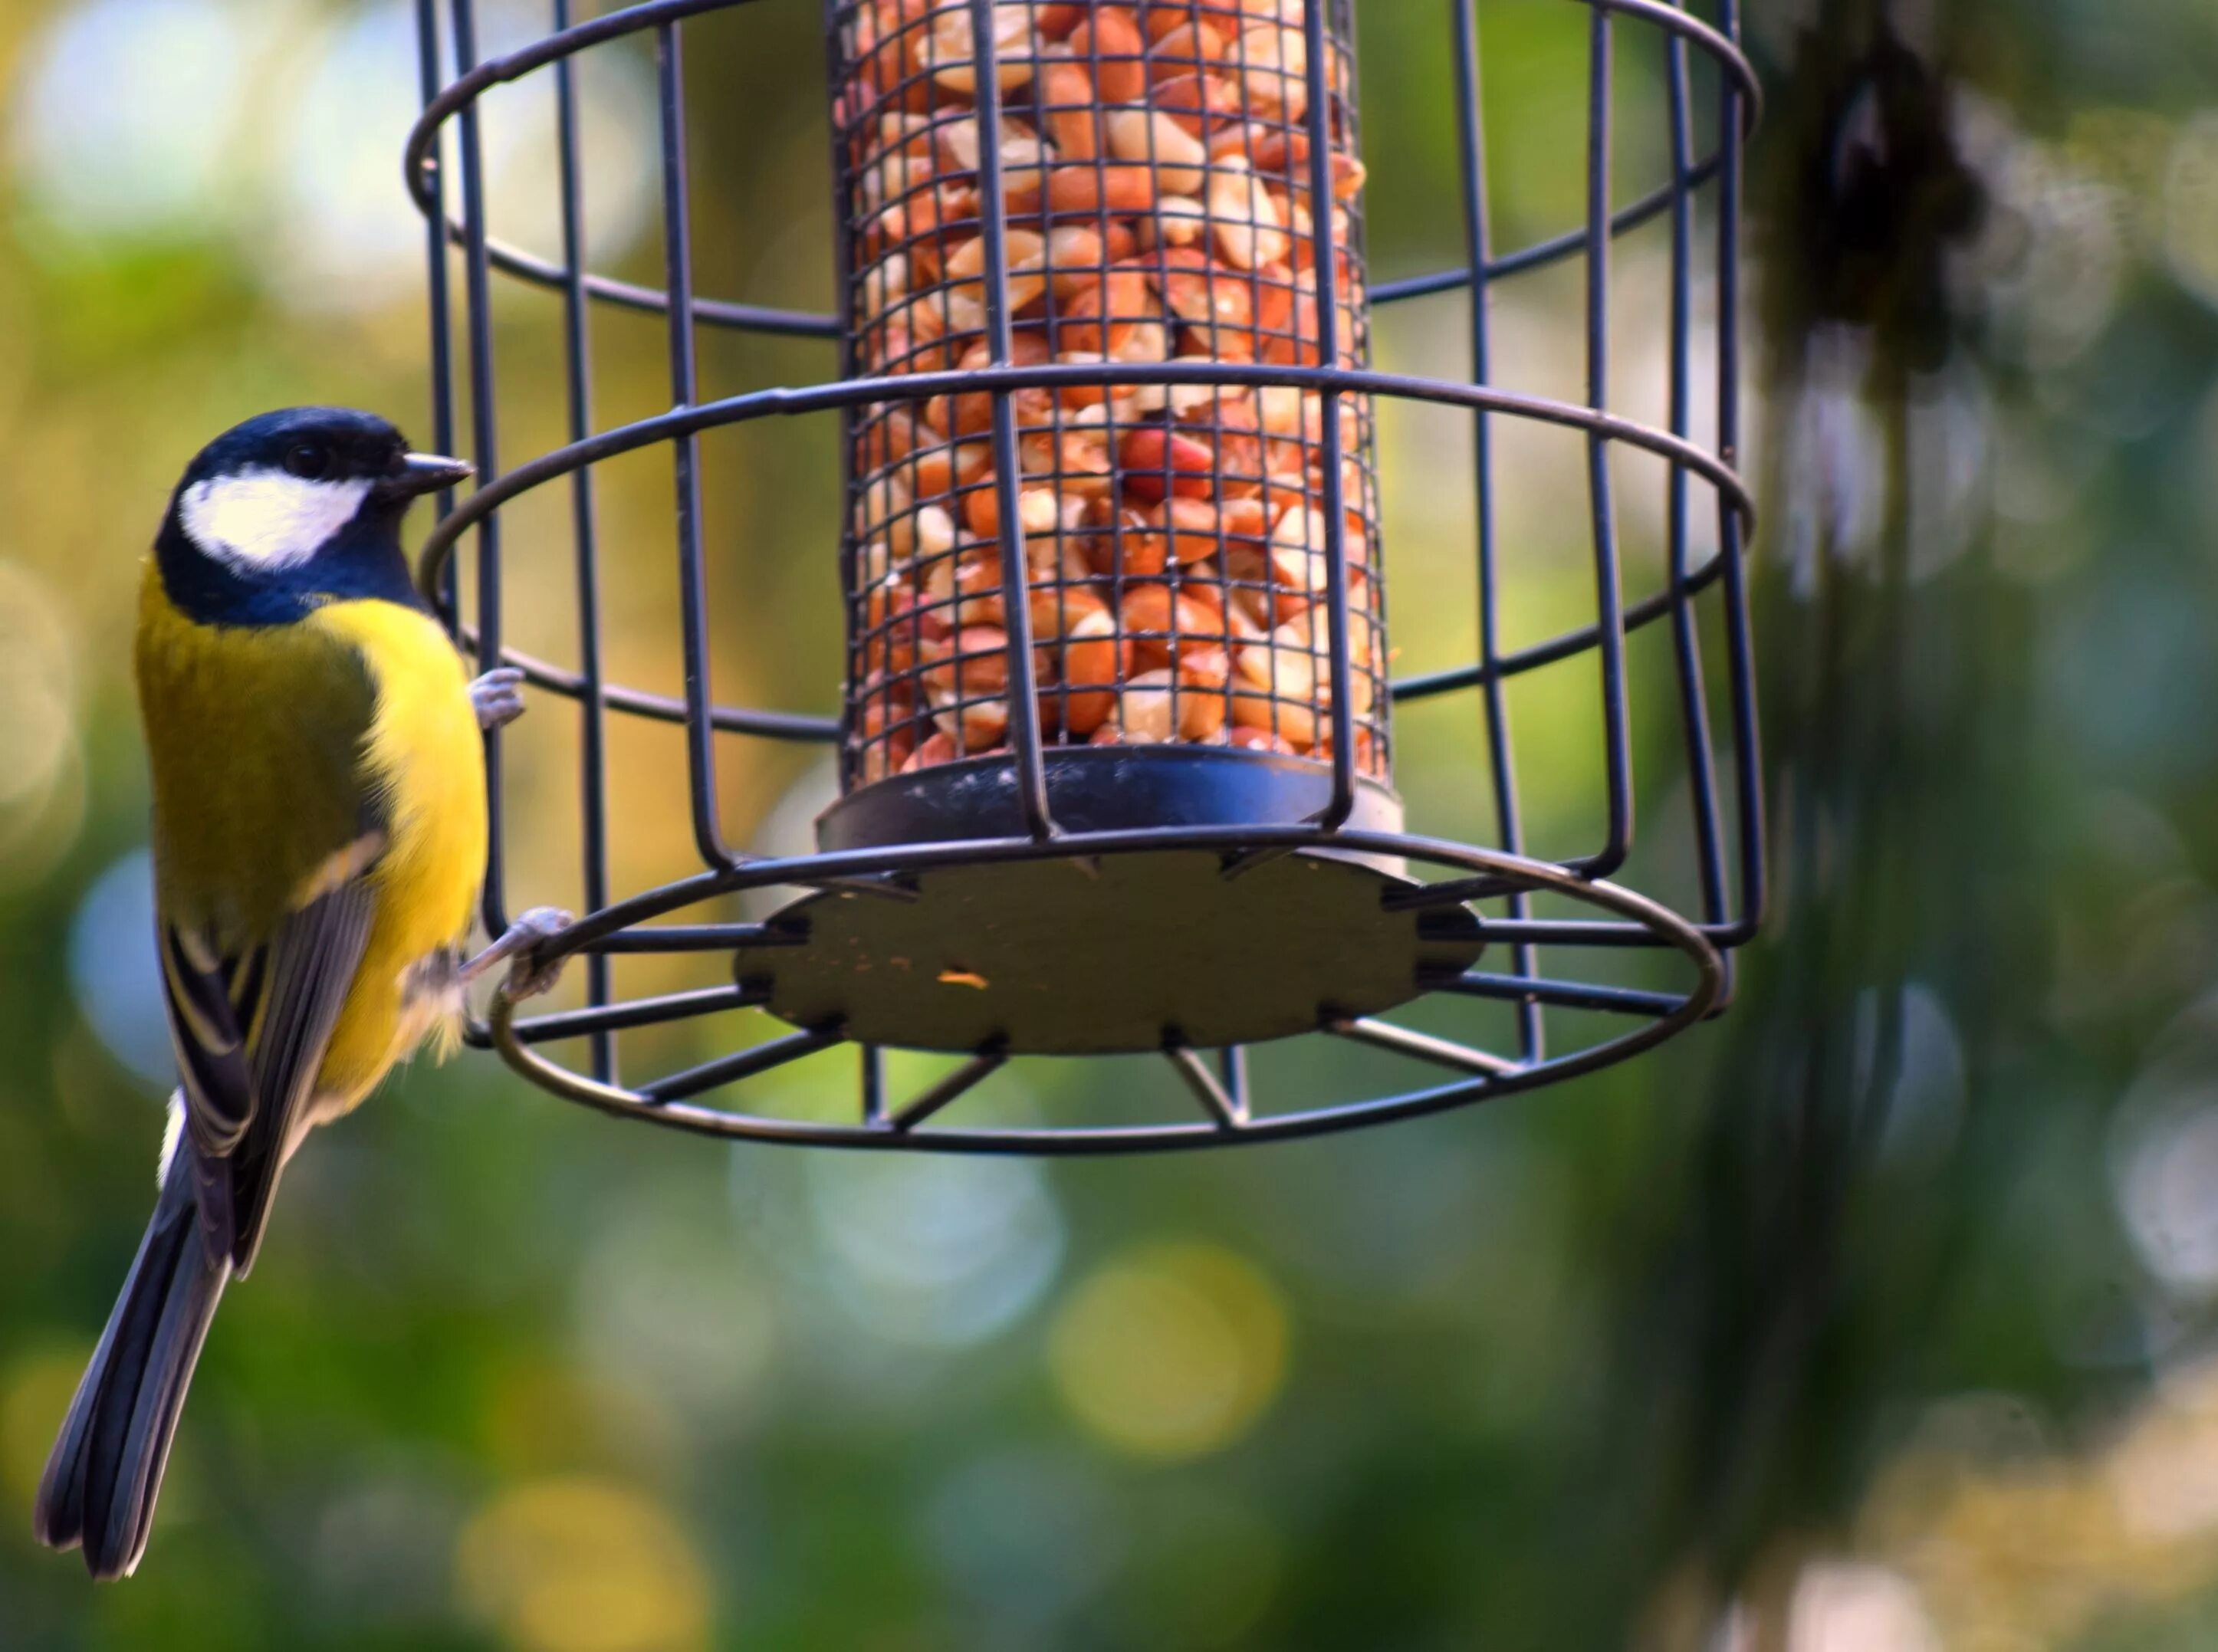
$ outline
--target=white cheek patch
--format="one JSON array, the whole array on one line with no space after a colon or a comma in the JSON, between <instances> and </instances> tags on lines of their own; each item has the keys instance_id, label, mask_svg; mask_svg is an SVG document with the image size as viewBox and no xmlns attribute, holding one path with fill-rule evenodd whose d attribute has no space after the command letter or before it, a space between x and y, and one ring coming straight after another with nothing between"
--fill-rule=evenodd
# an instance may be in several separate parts
<instances>
[{"instance_id":1,"label":"white cheek patch","mask_svg":"<svg viewBox=\"0 0 2218 1652\"><path fill-rule=\"evenodd\" d=\"M332 481L312 480L276 470L257 469L195 483L180 500L182 524L202 553L247 570L279 570L303 562L356 516L372 486L367 479Z\"/></svg>"}]
</instances>

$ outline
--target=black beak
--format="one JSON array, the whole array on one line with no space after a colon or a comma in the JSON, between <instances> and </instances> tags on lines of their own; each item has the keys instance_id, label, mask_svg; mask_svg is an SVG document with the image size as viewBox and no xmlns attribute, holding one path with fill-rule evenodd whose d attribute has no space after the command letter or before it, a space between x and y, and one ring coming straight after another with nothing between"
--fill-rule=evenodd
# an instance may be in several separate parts
<instances>
[{"instance_id":1,"label":"black beak","mask_svg":"<svg viewBox=\"0 0 2218 1652\"><path fill-rule=\"evenodd\" d=\"M397 498L411 498L454 486L474 474L474 467L466 461L437 455L410 453L404 455L398 470L388 474L382 486L384 491Z\"/></svg>"}]
</instances>

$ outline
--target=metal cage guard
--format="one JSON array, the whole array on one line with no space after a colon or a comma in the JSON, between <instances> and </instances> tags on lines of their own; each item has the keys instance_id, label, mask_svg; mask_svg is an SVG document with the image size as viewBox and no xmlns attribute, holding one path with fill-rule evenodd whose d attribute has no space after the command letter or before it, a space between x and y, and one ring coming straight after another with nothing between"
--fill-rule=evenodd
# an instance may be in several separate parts
<instances>
[{"instance_id":1,"label":"metal cage guard","mask_svg":"<svg viewBox=\"0 0 2218 1652\"><path fill-rule=\"evenodd\" d=\"M503 999L470 1036L552 1093L607 1111L705 1134L827 1145L1024 1153L1118 1152L1287 1137L1430 1112L1577 1076L1652 1047L1728 1001L1731 950L1752 937L1764 903L1763 825L1744 554L1754 508L1738 475L1742 147L1761 96L1738 46L1738 0L1720 0L1714 26L1664 0L1566 0L1589 6L1586 211L1583 227L1505 255L1490 245L1475 0L1449 0L1465 266L1371 288L1373 306L1459 290L1470 299L1471 374L1461 382L1342 364L1336 301L1321 302L1316 362L1121 362L1109 368L1016 359L1012 345L998 158L983 159L988 358L982 367L859 373L847 319L697 297L691 286L682 22L746 0L653 0L579 22L554 0L552 34L504 58L478 60L472 0L449 0L455 79L443 87L438 0L418 0L423 114L406 147L407 187L427 217L435 437L448 451L463 413L480 484L459 504L449 497L421 555L421 583L486 667L505 661L581 708L585 915L560 944L587 961L585 1008L522 1017ZM996 774L1005 827L922 840L835 842L818 854L771 861L731 847L717 809L717 746L723 736L841 745L853 802L851 721L718 704L712 693L697 436L728 424L839 409L851 435L862 409L961 393L991 397L997 450L1013 455L1012 398L1111 382L1121 387L1286 387L1321 398L1329 480L1323 545L1334 741L1325 761L1278 760L1299 814L1071 826L1057 819L1042 756L1043 708L1021 599L1010 603L1009 760ZM851 1014L821 954L985 913L992 929L1063 871L1122 892L1174 887L1197 928L1216 899L1330 911L1329 947L1289 937L1285 1002L1224 1007L1216 1033L1167 1018L1153 999L1124 1006L1174 1072L1194 1111L1183 1119L1125 1126L926 1127L1015 1052L1140 1049L1129 1026L1106 1041L1050 1006L1022 1027L899 1008ZM1341 398L1408 399L1466 411L1475 442L1479 658L1390 684L1393 704L1465 692L1477 696L1500 845L1484 848L1416 836L1362 813L1351 705L1349 575L1335 405ZM1495 421L1509 417L1585 433L1595 605L1593 622L1515 652L1501 648ZM642 288L585 270L575 55L639 32L654 35L659 93L665 286ZM685 694L672 699L609 682L603 660L592 466L622 453L666 443L672 449ZM1606 817L1601 842L1560 862L1527 854L1505 690L1512 678L1590 654L1601 676ZM1658 621L1668 626L1689 791L1701 915L1691 919L1609 881L1633 845L1633 784L1626 636ZM618 899L609 887L605 720L610 712L683 725L697 874ZM552 69L561 151L561 257L552 261L489 238L476 102L488 88ZM517 653L502 639L500 507L559 478L570 486L579 648L576 669ZM501 469L490 292L493 270L561 293L568 443ZM1487 297L1494 283L1567 257L1584 260L1586 399L1582 405L1495 388ZM1608 334L1611 239L1661 217L1670 233L1668 422L1660 430L1610 411ZM1248 1092L1243 1043L1310 1030L1443 1067L1454 1082L1300 1112L1268 1112ZM1621 19L1652 33L1664 58L1670 183L1620 208L1611 201L1614 38ZM651 418L594 430L586 345L597 303L665 317L672 408ZM698 400L695 341L702 326L845 341L838 381ZM856 1122L825 1124L704 1105L694 1098L849 1041L862 1051ZM616 1080L621 1030L749 1008L770 1009L796 1030L698 1067L628 1085ZM1624 599L1609 447L1651 452L1668 466L1664 585L1635 601ZM1505 1055L1394 1025L1379 1012L1430 993L1514 1005L1516 1052ZM1694 201L1705 190L1713 200L1716 449L1693 440ZM1639 990L1540 971L1540 949L1674 949L1694 977L1682 992ZM606 963L615 952L731 952L733 985L620 1002ZM1310 200L1325 201L1332 99L1325 0L1304 7ZM655 922L712 896L779 885L815 891L768 924ZM915 1098L887 1096L882 1046L951 1049L970 1059ZM1713 591L1722 611L1728 744L1714 739L1696 603ZM1545 1036L1552 1006L1629 1018L1632 1030L1552 1056ZM496 932L505 922L499 736L487 737L493 835L484 915ZM1718 71L1715 150L1696 156L1690 51ZM458 411L449 244L461 247L468 399ZM1692 561L1689 482L1711 490L1719 519L1716 554ZM454 557L474 532L476 608L467 623L455 594ZM1318 213L1311 253L1328 294L1337 256L1329 213ZM455 124L461 211L450 216L438 141ZM1589 920L1534 917L1535 892L1599 909ZM964 8L991 64L991 0L939 0ZM541 1045L586 1040L585 1072L549 1061ZM1013 467L1003 467L1001 545L1014 549ZM980 125L998 131L998 77L980 75ZM835 92L841 71L836 23L850 0L827 0ZM1476 968L1484 949L1500 948L1504 968Z\"/></svg>"}]
</instances>

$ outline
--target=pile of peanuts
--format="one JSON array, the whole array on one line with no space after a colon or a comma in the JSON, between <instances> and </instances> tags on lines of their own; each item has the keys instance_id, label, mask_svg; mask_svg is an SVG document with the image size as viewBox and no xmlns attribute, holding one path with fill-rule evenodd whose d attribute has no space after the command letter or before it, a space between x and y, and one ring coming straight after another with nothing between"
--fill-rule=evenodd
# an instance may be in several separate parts
<instances>
[{"instance_id":1,"label":"pile of peanuts","mask_svg":"<svg viewBox=\"0 0 2218 1652\"><path fill-rule=\"evenodd\" d=\"M1321 210L1335 249L1337 361L1367 359L1366 319L1351 214L1365 176L1348 130L1348 66L1336 44L1323 81L1334 89L1329 201L1312 199L1304 0L1131 0L1129 4L1014 2L993 6L1007 300L1016 363L1099 367L1102 378L1012 393L1033 669L1044 739L1062 745L1186 741L1323 758L1332 756L1323 397L1297 387L1120 383L1117 368L1179 361L1323 366L1316 239ZM992 394L963 391L879 402L858 416L852 458L851 738L859 782L1006 749L1011 713ZM842 12L838 123L846 183L855 371L874 376L942 372L989 364L977 49L968 0L855 0ZM1352 668L1348 685L1359 771L1385 777L1384 673L1369 401L1348 394L1337 400Z\"/></svg>"}]
</instances>

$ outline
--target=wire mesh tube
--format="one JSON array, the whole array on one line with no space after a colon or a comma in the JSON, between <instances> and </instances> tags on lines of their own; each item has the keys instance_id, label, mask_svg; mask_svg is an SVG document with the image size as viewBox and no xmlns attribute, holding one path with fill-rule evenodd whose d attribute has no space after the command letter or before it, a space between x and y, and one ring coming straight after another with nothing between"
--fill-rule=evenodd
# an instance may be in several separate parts
<instances>
[{"instance_id":1,"label":"wire mesh tube","mask_svg":"<svg viewBox=\"0 0 2218 1652\"><path fill-rule=\"evenodd\" d=\"M850 607L846 782L852 786L967 757L1007 755L1029 726L1042 746L1189 743L1329 760L1335 752L1335 681L1347 683L1344 729L1358 774L1386 779L1385 668L1371 404L1325 385L1259 384L1255 369L1362 366L1369 358L1351 58L1344 4L1312 0L1146 0L1130 5L920 0L835 0L834 125L852 374L899 376L1001 368L1001 388L937 389L860 408L852 419L846 586ZM1346 667L1334 671L1332 518L1344 546ZM1251 370L1248 382L1210 380L1219 364ZM1007 578L1003 557L1021 544L1022 580Z\"/></svg>"}]
</instances>

